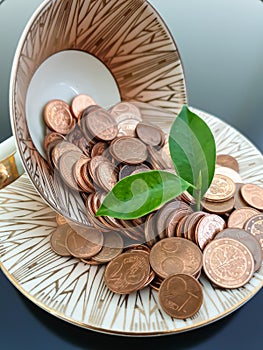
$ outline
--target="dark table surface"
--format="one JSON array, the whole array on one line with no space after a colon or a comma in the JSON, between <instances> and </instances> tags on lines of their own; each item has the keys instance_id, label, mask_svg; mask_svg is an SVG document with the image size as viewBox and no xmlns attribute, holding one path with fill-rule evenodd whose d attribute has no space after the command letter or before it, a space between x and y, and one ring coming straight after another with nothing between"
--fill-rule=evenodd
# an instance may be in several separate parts
<instances>
[{"instance_id":1,"label":"dark table surface","mask_svg":"<svg viewBox=\"0 0 263 350\"><path fill-rule=\"evenodd\" d=\"M254 0L232 1L230 5L227 0L216 1L202 0L198 1L184 0L152 0L152 2L163 16L176 38L185 66L190 104L220 117L234 126L249 138L263 151L262 129L263 125L262 111L263 105L263 72L262 68L263 56L263 20L263 3ZM219 321L199 329L180 334L151 338L138 338L111 336L97 333L76 327L58 319L39 308L20 294L0 271L0 349L6 350L19 349L101 349L108 348L121 349L132 348L139 349L147 347L154 349L241 349L262 349L262 324L263 294L262 290L240 309ZM1 58L0 75L1 87L0 92L1 116L0 141L11 135L8 113L8 82L13 54L19 37L26 22L41 0L5 0L0 2L0 34ZM182 14L187 14L192 22L197 18L191 37L189 26L183 28Z\"/></svg>"}]
</instances>

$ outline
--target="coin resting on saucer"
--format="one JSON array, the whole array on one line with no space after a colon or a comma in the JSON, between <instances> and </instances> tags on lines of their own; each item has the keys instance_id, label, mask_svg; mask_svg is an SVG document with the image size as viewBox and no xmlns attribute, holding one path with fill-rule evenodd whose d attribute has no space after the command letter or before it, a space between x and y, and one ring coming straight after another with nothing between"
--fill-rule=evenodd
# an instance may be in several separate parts
<instances>
[{"instance_id":1,"label":"coin resting on saucer","mask_svg":"<svg viewBox=\"0 0 263 350\"><path fill-rule=\"evenodd\" d=\"M175 318L182 319L194 316L201 306L203 301L203 297L202 288L199 282L193 277L186 274L178 274L171 276L162 282L160 286L159 297L159 301L162 307L166 313Z\"/></svg>"},{"instance_id":2,"label":"coin resting on saucer","mask_svg":"<svg viewBox=\"0 0 263 350\"><path fill-rule=\"evenodd\" d=\"M218 154L216 158L216 162L218 165L232 169L237 172L239 171L239 166L238 162L233 156L226 154Z\"/></svg>"},{"instance_id":3,"label":"coin resting on saucer","mask_svg":"<svg viewBox=\"0 0 263 350\"><path fill-rule=\"evenodd\" d=\"M91 227L82 227L57 216L58 228L52 233L50 242L52 250L58 255L80 259L82 263L96 266L106 264L104 275L105 284L112 292L120 294L130 294L147 287L159 292L159 301L164 310L173 317L180 318L192 317L200 309L203 300L202 287L197 281L201 275L202 267L207 278L220 288L238 288L245 284L262 265L263 218L260 211L263 207L261 196L263 189L255 184L243 184L239 171L238 161L231 155L218 155L214 178L202 201L203 209L195 212L195 199L187 192L165 204L155 211L141 218L130 220L122 220L109 217L95 217L95 214L106 195L119 181L127 176L156 169L174 172L173 165L169 152L168 137L160 128L144 121L140 110L135 104L128 102L121 102L107 110L97 105L92 97L83 94L75 97L70 105L63 101L57 100L49 101L44 110L44 119L47 129L44 145L51 171L73 191L78 192L84 202ZM220 259L223 255L227 258L223 263ZM236 262L242 262L240 268ZM185 301L185 295L191 296Z\"/></svg>"}]
</instances>

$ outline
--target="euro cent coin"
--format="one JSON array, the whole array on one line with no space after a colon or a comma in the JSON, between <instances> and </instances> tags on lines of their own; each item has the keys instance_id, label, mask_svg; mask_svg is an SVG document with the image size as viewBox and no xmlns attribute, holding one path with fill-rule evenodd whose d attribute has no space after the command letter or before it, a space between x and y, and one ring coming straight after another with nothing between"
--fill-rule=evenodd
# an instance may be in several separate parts
<instances>
[{"instance_id":1,"label":"euro cent coin","mask_svg":"<svg viewBox=\"0 0 263 350\"><path fill-rule=\"evenodd\" d=\"M159 292L159 301L162 308L166 313L172 317L180 319L185 319L193 316L197 313L201 306L203 301L203 295L202 288L199 282L193 277L186 274L177 274L169 277L163 281L160 287Z\"/></svg>"}]
</instances>

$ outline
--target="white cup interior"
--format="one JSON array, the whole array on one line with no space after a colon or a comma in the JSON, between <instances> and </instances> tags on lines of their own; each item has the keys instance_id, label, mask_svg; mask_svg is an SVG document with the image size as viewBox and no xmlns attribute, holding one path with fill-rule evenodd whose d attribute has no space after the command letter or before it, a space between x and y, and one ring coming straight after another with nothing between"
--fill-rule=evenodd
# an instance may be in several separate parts
<instances>
[{"instance_id":1,"label":"white cup interior","mask_svg":"<svg viewBox=\"0 0 263 350\"><path fill-rule=\"evenodd\" d=\"M28 128L33 142L36 148L43 158L46 158L43 143L46 129L43 118L43 109L46 103L53 99L61 99L69 103L78 94L88 94L101 106L106 108L120 102L121 99L118 87L113 76L107 67L97 58L87 53L76 50L65 50L51 56L41 64L32 77L27 93L26 100L26 116Z\"/></svg>"}]
</instances>

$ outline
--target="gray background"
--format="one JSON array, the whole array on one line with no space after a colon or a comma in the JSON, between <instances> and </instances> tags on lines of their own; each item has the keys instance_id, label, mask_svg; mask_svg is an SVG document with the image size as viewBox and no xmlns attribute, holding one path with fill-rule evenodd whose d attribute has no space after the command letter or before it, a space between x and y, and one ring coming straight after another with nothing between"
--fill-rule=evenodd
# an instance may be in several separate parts
<instances>
[{"instance_id":1,"label":"gray background","mask_svg":"<svg viewBox=\"0 0 263 350\"><path fill-rule=\"evenodd\" d=\"M263 103L263 3L257 0L153 0L151 2L158 10L165 20L177 42L184 64L190 105L200 108L217 116L234 126L249 138L263 151L262 129L263 125L262 111ZM20 294L0 271L0 307L1 313L0 348L4 350L23 349L61 349L65 350L86 349L108 349L123 350L148 348L154 350L166 349L223 350L254 350L262 348L262 322L263 294L262 290L240 309L222 320L198 330L172 336L143 339L131 339L104 335L81 329L60 320L40 309ZM17 43L26 22L42 0L0 0L0 45L1 49L0 60L0 142L11 135L8 108L8 88L11 65Z\"/></svg>"}]
</instances>

